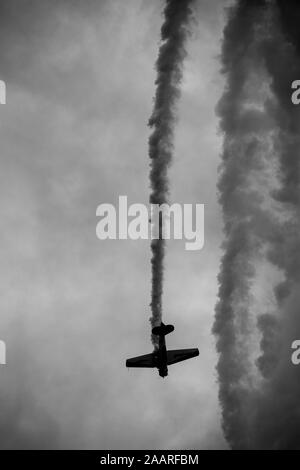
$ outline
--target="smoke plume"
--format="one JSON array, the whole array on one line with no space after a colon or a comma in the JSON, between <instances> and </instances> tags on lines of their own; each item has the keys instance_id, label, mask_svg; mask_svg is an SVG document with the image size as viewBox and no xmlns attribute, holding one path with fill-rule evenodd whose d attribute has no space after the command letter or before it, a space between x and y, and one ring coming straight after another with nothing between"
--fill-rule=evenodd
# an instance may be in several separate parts
<instances>
[{"instance_id":1,"label":"smoke plume","mask_svg":"<svg viewBox=\"0 0 300 470\"><path fill-rule=\"evenodd\" d=\"M185 42L188 35L188 27L192 12L191 7L193 0L167 0L164 12L164 21L161 31L161 38L162 42L156 64L157 75L156 82L156 91L153 111L149 121L149 126L153 130L149 139L150 175L151 192L150 199L151 204L162 204L168 201L168 179L167 170L172 161L174 124L176 119L176 103L180 94L180 84L182 77L182 69L183 61L186 55ZM152 315L151 320L152 327L160 324L162 316L163 265L164 261L165 243L161 235L161 221L157 230L159 238L151 243L152 256L151 260L152 268L152 290L151 305ZM157 347L154 336L152 336L153 345Z\"/></svg>"},{"instance_id":2,"label":"smoke plume","mask_svg":"<svg viewBox=\"0 0 300 470\"><path fill-rule=\"evenodd\" d=\"M228 21L224 31L222 54L222 69L226 81L225 90L217 108L224 140L219 188L219 198L223 212L225 237L219 279L219 296L213 330L217 338L219 393L225 436L233 449L299 449L300 421L297 404L300 391L299 373L291 363L291 342L300 337L300 322L298 318L300 267L300 228L299 193L300 116L298 108L291 102L291 83L300 77L300 40L297 21L300 15L300 7L295 1L239 0L228 10Z\"/></svg>"}]
</instances>

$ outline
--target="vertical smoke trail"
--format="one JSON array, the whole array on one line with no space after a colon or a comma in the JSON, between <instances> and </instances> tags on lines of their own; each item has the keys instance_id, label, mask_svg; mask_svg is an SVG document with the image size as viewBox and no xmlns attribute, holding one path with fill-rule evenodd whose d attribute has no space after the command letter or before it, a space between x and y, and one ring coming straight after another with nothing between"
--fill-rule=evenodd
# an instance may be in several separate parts
<instances>
[{"instance_id":1,"label":"vertical smoke trail","mask_svg":"<svg viewBox=\"0 0 300 470\"><path fill-rule=\"evenodd\" d=\"M157 87L154 102L154 108L148 124L153 130L149 140L150 174L151 191L150 204L162 204L167 202L168 194L168 182L167 171L172 159L173 143L173 131L175 120L175 106L180 94L180 84L182 76L182 66L186 53L184 46L188 33L188 25L192 14L191 7L193 0L167 0L164 12L164 21L161 31L161 38L162 42L156 64L157 76L155 83ZM161 238L161 231L159 226L157 233L160 233L159 239L153 240L151 244L152 256L151 262L152 266L152 295L151 302L152 316L150 320L153 327L160 324L162 315L163 264L164 260L165 241ZM155 338L151 337L156 348Z\"/></svg>"},{"instance_id":2,"label":"vertical smoke trail","mask_svg":"<svg viewBox=\"0 0 300 470\"><path fill-rule=\"evenodd\" d=\"M224 250L219 277L220 288L213 331L217 336L219 391L225 435L232 448L277 449L299 449L300 429L299 406L300 383L298 370L291 363L291 345L293 340L300 339L299 303L300 261L300 108L291 103L291 82L300 79L300 36L298 30L300 4L294 0L276 0L256 1L238 0L229 11L228 23L224 31L222 62L226 80L226 88L218 108L224 139L221 173L219 182L220 200L223 211L225 234ZM261 334L260 355L255 362L256 381L252 381L253 363L253 345L246 338L256 333L251 322L254 286L257 281L259 264L269 264L269 270L280 273L281 282L275 284L273 311L258 312L258 330ZM273 173L274 187L259 185L259 176L265 178L268 171ZM271 281L264 279L265 285Z\"/></svg>"},{"instance_id":3,"label":"vertical smoke trail","mask_svg":"<svg viewBox=\"0 0 300 470\"><path fill-rule=\"evenodd\" d=\"M268 72L271 78L271 87L273 95L273 104L270 108L275 130L274 149L279 161L279 189L272 194L285 216L280 228L282 235L271 253L273 263L282 270L284 277L282 282L277 286L276 293L279 314L277 324L267 322L262 329L262 355L260 361L268 371L259 401L257 413L260 423L256 423L255 433L256 439L255 444L257 448L282 449L299 449L300 430L299 403L300 385L299 372L291 362L291 343L300 337L299 302L300 264L300 130L300 108L291 103L291 83L300 77L300 41L299 30L300 8L299 2L292 0L274 0L272 4L272 36L265 42L262 52ZM277 362L272 364L272 358L276 357L277 352ZM278 346L280 346L280 355L278 356Z\"/></svg>"},{"instance_id":4,"label":"vertical smoke trail","mask_svg":"<svg viewBox=\"0 0 300 470\"><path fill-rule=\"evenodd\" d=\"M262 220L262 198L259 194L255 185L262 168L261 157L264 150L264 133L267 132L269 123L264 111L255 100L255 94L259 89L259 79L253 73L259 74L261 65L257 50L262 33L261 22L265 15L265 2L261 0L241 0L228 10L228 22L224 32L224 38L222 52L222 65L226 80L225 92L218 106L221 127L224 137L221 172L219 183L219 200L223 211L225 240L223 246L224 251L219 276L219 301L217 305L213 330L217 338L217 348L219 359L217 367L219 383L219 398L222 410L224 435L233 448L247 448L249 438L246 409L251 388L248 337L250 327L251 289L255 275L255 261L261 246L261 240L253 228L258 218Z\"/></svg>"}]
</instances>

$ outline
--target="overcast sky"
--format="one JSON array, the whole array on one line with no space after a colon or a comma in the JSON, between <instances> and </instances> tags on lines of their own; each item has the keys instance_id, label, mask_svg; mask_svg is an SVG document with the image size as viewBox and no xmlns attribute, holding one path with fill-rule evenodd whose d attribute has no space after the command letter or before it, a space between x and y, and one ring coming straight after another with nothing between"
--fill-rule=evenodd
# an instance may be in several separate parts
<instances>
[{"instance_id":1,"label":"overcast sky","mask_svg":"<svg viewBox=\"0 0 300 470\"><path fill-rule=\"evenodd\" d=\"M220 412L218 408L215 343L211 331L216 300L222 223L216 196L216 185L221 141L214 109L223 89L223 81L219 73L219 55L224 16L222 1L198 0L196 10L196 20L188 43L176 133L174 163L170 171L171 202L195 202L205 204L205 247L199 252L185 251L183 242L170 242L167 247L163 320L175 324L175 332L166 338L170 348L199 347L200 357L169 368L169 378L163 380L151 369L125 369L125 358L151 352L150 329L150 247L148 241L101 241L96 238L96 208L101 203L117 203L119 195L127 195L129 203L147 203L149 195L148 127L155 87L155 62L158 51L163 2L140 0L81 1L51 0L0 0L1 79L7 83L7 104L0 107L1 172L0 176L1 254L0 277L1 295L0 338L7 343L7 365L0 368L0 427L2 448L24 448L219 449L226 448L220 425Z\"/></svg>"}]
</instances>

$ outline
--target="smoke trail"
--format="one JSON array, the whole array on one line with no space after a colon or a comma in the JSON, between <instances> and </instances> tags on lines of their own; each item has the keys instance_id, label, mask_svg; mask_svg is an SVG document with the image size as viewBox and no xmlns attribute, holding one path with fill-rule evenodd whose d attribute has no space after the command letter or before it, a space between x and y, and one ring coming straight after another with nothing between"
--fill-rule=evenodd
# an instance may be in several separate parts
<instances>
[{"instance_id":1,"label":"smoke trail","mask_svg":"<svg viewBox=\"0 0 300 470\"><path fill-rule=\"evenodd\" d=\"M224 139L221 172L219 183L220 201L223 211L225 239L219 279L219 296L213 330L217 337L219 390L225 436L232 448L279 449L299 449L300 421L298 410L300 387L299 375L290 361L292 340L300 338L299 302L300 260L300 213L299 209L300 195L300 111L291 102L291 82L300 78L300 41L297 21L300 17L300 6L293 0L288 1L278 0L254 1L238 0L230 9L224 35L222 54L223 71L226 78L226 88L218 107ZM273 278L280 272L281 281L274 284L274 299L271 312L258 311L256 331L253 322L254 309L253 297L258 279L259 265L268 265ZM253 341L260 331L260 354ZM271 280L264 279L265 287Z\"/></svg>"},{"instance_id":2,"label":"smoke trail","mask_svg":"<svg viewBox=\"0 0 300 470\"><path fill-rule=\"evenodd\" d=\"M260 0L252 1L241 0L228 10L228 24L225 29L222 53L222 70L226 77L226 88L217 110L221 120L221 129L224 134L221 174L218 186L219 190L219 200L223 210L225 238L223 247L224 251L219 276L219 301L217 305L213 331L217 338L217 350L220 354L217 367L219 382L219 397L222 410L224 435L233 448L247 448L249 438L246 409L251 387L248 335L250 330L251 290L255 274L255 262L257 254L261 248L260 238L253 228L258 217L262 221L262 204L263 198L259 195L255 186L257 176L262 169L261 156L264 150L263 134L268 130L269 122L264 112L255 101L254 92L260 88L253 89L253 81L259 82L253 71L259 74L261 66L257 49L261 35L261 22L264 17L265 2Z\"/></svg>"},{"instance_id":3,"label":"smoke trail","mask_svg":"<svg viewBox=\"0 0 300 470\"><path fill-rule=\"evenodd\" d=\"M173 144L173 132L175 120L175 106L180 94L180 84L182 76L182 66L186 53L184 46L188 33L188 25L192 14L191 7L193 0L167 0L164 12L164 21L161 31L161 38L162 42L156 64L157 75L156 82L156 91L153 111L148 124L153 130L149 139L150 175L151 190L150 203L159 205L167 202L168 194L168 183L167 170L172 160ZM163 263L164 262L165 242L161 237L161 223L159 222L158 232L160 238L151 242L152 257L151 261L152 267L152 293L151 304L152 316L150 320L153 327L160 324L162 316ZM152 342L156 348L155 339L152 335Z\"/></svg>"},{"instance_id":4,"label":"smoke trail","mask_svg":"<svg viewBox=\"0 0 300 470\"><path fill-rule=\"evenodd\" d=\"M274 102L269 111L274 121L275 134L274 149L279 161L279 169L278 174L280 186L273 194L273 199L277 201L285 215L280 228L282 235L271 252L272 262L282 270L284 277L282 282L275 288L279 315L277 325L271 325L267 322L262 329L262 354L260 362L268 371L258 404L257 415L260 419L260 425L256 422L255 433L256 437L255 444L259 448L282 449L299 449L300 428L299 407L300 382L298 370L291 363L291 343L300 337L299 302L300 260L300 159L300 111L298 106L294 106L291 101L291 83L300 77L300 39L299 32L300 4L292 0L277 0L272 3L272 35L263 45L262 52L268 72L271 78L271 86ZM278 355L280 345L280 357Z\"/></svg>"}]
</instances>

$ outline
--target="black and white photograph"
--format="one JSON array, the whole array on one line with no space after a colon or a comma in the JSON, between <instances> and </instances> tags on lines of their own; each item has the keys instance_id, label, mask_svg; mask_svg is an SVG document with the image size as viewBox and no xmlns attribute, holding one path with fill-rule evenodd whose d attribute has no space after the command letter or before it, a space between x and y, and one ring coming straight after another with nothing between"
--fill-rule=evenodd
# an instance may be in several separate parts
<instances>
[{"instance_id":1,"label":"black and white photograph","mask_svg":"<svg viewBox=\"0 0 300 470\"><path fill-rule=\"evenodd\" d=\"M249 450L300 450L300 2L296 0L0 0L0 292L0 450L17 451L73 451L91 452L97 467L116 465L131 469L143 464L200 464L201 451Z\"/></svg>"}]
</instances>

